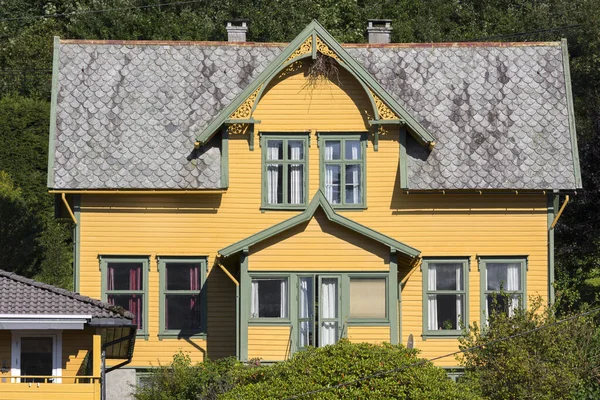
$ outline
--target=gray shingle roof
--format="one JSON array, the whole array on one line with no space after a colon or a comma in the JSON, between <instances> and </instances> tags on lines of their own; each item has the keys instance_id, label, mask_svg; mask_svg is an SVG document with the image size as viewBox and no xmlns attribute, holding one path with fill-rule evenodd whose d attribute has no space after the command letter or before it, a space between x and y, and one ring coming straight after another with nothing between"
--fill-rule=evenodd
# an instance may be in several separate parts
<instances>
[{"instance_id":1,"label":"gray shingle roof","mask_svg":"<svg viewBox=\"0 0 600 400\"><path fill-rule=\"evenodd\" d=\"M74 315L92 315L92 318L103 318L133 320L133 314L118 307L47 284L35 281L10 272L0 270L0 314Z\"/></svg>"},{"instance_id":2,"label":"gray shingle roof","mask_svg":"<svg viewBox=\"0 0 600 400\"><path fill-rule=\"evenodd\" d=\"M220 187L220 152L218 135L197 154L192 152L196 135L281 53L284 47L270 44L235 45L198 43L172 44L65 42L60 44L55 151L50 186L56 189L204 189ZM559 44L527 46L472 45L468 46L347 46L346 51L353 57L436 138L437 144L431 152L410 140L408 144L408 189L576 189L577 182L568 118L567 93L561 48Z\"/></svg>"}]
</instances>

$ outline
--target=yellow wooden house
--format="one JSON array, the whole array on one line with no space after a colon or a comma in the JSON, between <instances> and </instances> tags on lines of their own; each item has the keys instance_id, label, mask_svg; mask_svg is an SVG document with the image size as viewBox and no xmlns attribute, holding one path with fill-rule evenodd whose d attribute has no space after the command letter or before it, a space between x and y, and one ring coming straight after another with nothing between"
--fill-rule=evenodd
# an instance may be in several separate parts
<instances>
[{"instance_id":1,"label":"yellow wooden house","mask_svg":"<svg viewBox=\"0 0 600 400\"><path fill-rule=\"evenodd\" d=\"M230 356L245 360L281 361L308 346L325 346L345 337L357 342L409 343L409 336L424 358L433 358L456 350L461 325L485 322L493 293L503 289L511 295L502 305L509 313L535 295L553 301L553 230L561 199L581 186L566 42L390 44L390 21L369 21L367 44L340 44L315 20L289 44L245 42L246 23L229 24L229 42L91 41L55 39L48 187L75 226L75 287L77 292L118 305L135 314L138 339L127 379L135 384L135 372L169 362L176 351L188 351L194 361ZM456 367L454 357L437 360L440 366Z\"/></svg>"}]
</instances>

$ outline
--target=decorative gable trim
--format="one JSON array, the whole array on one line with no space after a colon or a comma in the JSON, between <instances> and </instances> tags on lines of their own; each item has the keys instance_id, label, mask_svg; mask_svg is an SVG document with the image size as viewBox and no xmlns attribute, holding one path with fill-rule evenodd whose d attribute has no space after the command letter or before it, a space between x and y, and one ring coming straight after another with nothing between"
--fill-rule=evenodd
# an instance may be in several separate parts
<instances>
[{"instance_id":1,"label":"decorative gable trim","mask_svg":"<svg viewBox=\"0 0 600 400\"><path fill-rule=\"evenodd\" d=\"M319 207L324 211L328 219L335 223L389 247L391 251L398 251L412 258L420 256L420 251L381 233L351 220L341 215L337 214L330 204L327 200L323 192L319 190L314 197L304 212L235 243L218 251L219 256L227 257L237 253L254 245L277 235L300 224L308 221L312 218Z\"/></svg>"},{"instance_id":2,"label":"decorative gable trim","mask_svg":"<svg viewBox=\"0 0 600 400\"><path fill-rule=\"evenodd\" d=\"M561 39L561 45L563 64L563 68L565 83L565 87L567 104L568 118L571 147L573 158L573 169L575 177L576 188L582 188L582 182L578 151L577 138L575 123L574 105L572 92L568 48L566 39Z\"/></svg>"},{"instance_id":3,"label":"decorative gable trim","mask_svg":"<svg viewBox=\"0 0 600 400\"><path fill-rule=\"evenodd\" d=\"M407 125L417 141L424 145L431 146L435 143L435 139L413 116L382 88L380 84L367 72L365 68L356 62L342 47L317 21L313 20L288 46L257 79L253 82L208 125L196 138L200 145L205 144L219 129L222 124L245 123L253 123L252 114L269 82L280 72L295 62L308 57L316 58L318 53L335 59L341 67L345 69L358 80L368 96L373 108L374 120L370 121L371 124L403 123Z\"/></svg>"}]
</instances>

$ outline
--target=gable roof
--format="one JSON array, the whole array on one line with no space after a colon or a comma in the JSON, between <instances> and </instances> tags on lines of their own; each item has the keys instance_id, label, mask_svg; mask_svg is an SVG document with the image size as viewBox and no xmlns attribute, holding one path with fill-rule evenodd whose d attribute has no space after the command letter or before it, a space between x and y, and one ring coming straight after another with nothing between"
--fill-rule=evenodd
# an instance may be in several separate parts
<instances>
[{"instance_id":1,"label":"gable roof","mask_svg":"<svg viewBox=\"0 0 600 400\"><path fill-rule=\"evenodd\" d=\"M297 215L224 248L218 251L219 255L227 257L239 252L265 240L271 238L296 226L311 220L318 208L322 209L329 220L356 233L387 246L392 250L398 251L412 257L419 257L420 251L381 233L351 220L335 212L322 191L319 189L307 207L305 211Z\"/></svg>"},{"instance_id":2,"label":"gable roof","mask_svg":"<svg viewBox=\"0 0 600 400\"><path fill-rule=\"evenodd\" d=\"M101 319L122 320L124 325L132 322L134 316L130 312L101 301L53 286L20 276L11 272L0 270L0 314L10 315L91 315L93 319Z\"/></svg>"},{"instance_id":3,"label":"gable roof","mask_svg":"<svg viewBox=\"0 0 600 400\"><path fill-rule=\"evenodd\" d=\"M48 187L55 189L215 189L222 187L220 165L221 153L218 134L199 150L193 151L197 136L236 99L285 51L287 45L267 43L66 41L56 42L50 143ZM466 189L569 190L581 187L566 44L554 43L488 43L341 45L330 43L332 50L341 49L358 65L399 105L436 139L436 145L431 151L409 136L406 145L407 181L401 184L409 190Z\"/></svg>"},{"instance_id":4,"label":"gable roof","mask_svg":"<svg viewBox=\"0 0 600 400\"><path fill-rule=\"evenodd\" d=\"M384 89L367 71L363 66L355 61L318 21L314 20L270 63L272 64L247 86L241 94L215 117L211 123L196 138L202 144L206 143L229 118L232 113L255 91L262 85L265 85L284 68L294 62L309 56L315 57L317 52L325 51L331 52L338 57L338 64L349 71L361 84L365 88L374 108L372 113L377 114L377 110L372 94L369 93L369 89L376 95L406 124L417 140L426 144L433 143L435 139L406 109L391 96ZM311 53L295 55L296 50L307 40L311 40ZM318 48L317 40L321 40L327 47L322 50Z\"/></svg>"}]
</instances>

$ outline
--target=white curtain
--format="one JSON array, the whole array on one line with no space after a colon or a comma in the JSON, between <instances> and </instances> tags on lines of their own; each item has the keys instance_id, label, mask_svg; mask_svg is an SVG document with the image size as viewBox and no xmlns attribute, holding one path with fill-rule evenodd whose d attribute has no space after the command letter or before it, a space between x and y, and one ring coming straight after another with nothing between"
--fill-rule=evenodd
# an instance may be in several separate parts
<instances>
[{"instance_id":1,"label":"white curtain","mask_svg":"<svg viewBox=\"0 0 600 400\"><path fill-rule=\"evenodd\" d=\"M337 280L332 278L322 279L321 286L321 313L323 319L333 319L337 318ZM324 321L321 323L320 342L320 346L335 344L337 337L337 321Z\"/></svg>"},{"instance_id":2,"label":"white curtain","mask_svg":"<svg viewBox=\"0 0 600 400\"><path fill-rule=\"evenodd\" d=\"M325 165L325 194L328 201L333 204L337 204L339 202L337 198L338 197L334 198L334 177L339 171L339 165ZM338 144L338 142L328 141L325 144L325 160L332 160L334 155L334 146Z\"/></svg>"},{"instance_id":3,"label":"white curtain","mask_svg":"<svg viewBox=\"0 0 600 400\"><path fill-rule=\"evenodd\" d=\"M251 317L254 318L258 318L259 316L259 296L258 291L259 287L258 285L258 281L252 281L251 292Z\"/></svg>"},{"instance_id":4,"label":"white curtain","mask_svg":"<svg viewBox=\"0 0 600 400\"><path fill-rule=\"evenodd\" d=\"M510 292L511 291L517 291L520 289L519 280L520 264L507 264L507 275L506 290ZM519 306L519 300L518 296L514 296L510 295L509 312L509 316L513 316L515 311Z\"/></svg>"},{"instance_id":5,"label":"white curtain","mask_svg":"<svg viewBox=\"0 0 600 400\"><path fill-rule=\"evenodd\" d=\"M280 318L287 318L287 311L288 307L287 296L287 279L286 281L285 279L281 281L281 293L280 314Z\"/></svg>"},{"instance_id":6,"label":"white curtain","mask_svg":"<svg viewBox=\"0 0 600 400\"><path fill-rule=\"evenodd\" d=\"M279 168L280 164L268 164L267 169L267 183L268 203L273 204L278 204L278 196L279 172ZM279 148L281 142L277 141L268 141L267 158L269 160L280 160L280 146Z\"/></svg>"},{"instance_id":7,"label":"white curtain","mask_svg":"<svg viewBox=\"0 0 600 400\"><path fill-rule=\"evenodd\" d=\"M462 316L462 295L458 294L456 296L456 329L460 329L460 323ZM459 265L455 266L456 270L456 291L462 290L462 266Z\"/></svg>"},{"instance_id":8,"label":"white curtain","mask_svg":"<svg viewBox=\"0 0 600 400\"><path fill-rule=\"evenodd\" d=\"M352 185L351 188L351 192L347 192L346 197L347 203L360 203L360 165L349 165L347 167L350 173ZM360 141L346 141L346 153L347 151L346 157L357 161L360 157ZM347 181L346 183L347 190L350 188Z\"/></svg>"},{"instance_id":9,"label":"white curtain","mask_svg":"<svg viewBox=\"0 0 600 400\"><path fill-rule=\"evenodd\" d=\"M289 183L290 199L290 204L301 204L303 201L303 164L289 164L290 172L290 179ZM290 160L294 161L303 159L303 141L289 141L289 156Z\"/></svg>"},{"instance_id":10,"label":"white curtain","mask_svg":"<svg viewBox=\"0 0 600 400\"><path fill-rule=\"evenodd\" d=\"M428 330L438 330L438 322L437 299L437 295L431 293L428 297ZM433 291L437 290L437 269L435 265L430 265L428 268L428 290Z\"/></svg>"},{"instance_id":11,"label":"white curtain","mask_svg":"<svg viewBox=\"0 0 600 400\"><path fill-rule=\"evenodd\" d=\"M299 291L299 319L309 319L311 310L312 294L312 286L311 284L312 278L300 278ZM300 321L300 340L299 347L305 347L310 345L310 321Z\"/></svg>"}]
</instances>

